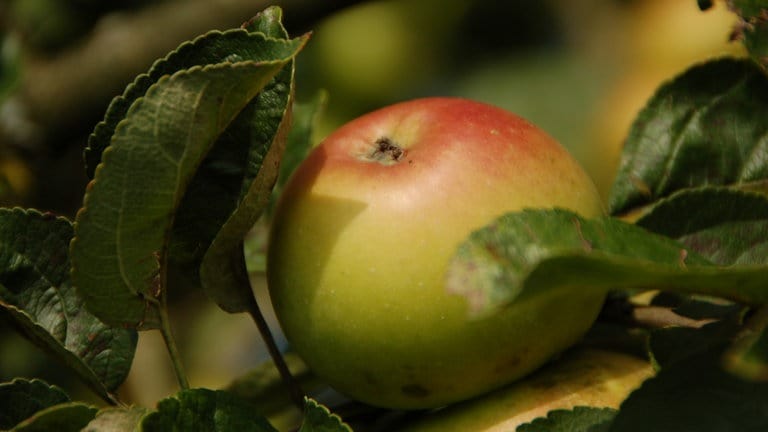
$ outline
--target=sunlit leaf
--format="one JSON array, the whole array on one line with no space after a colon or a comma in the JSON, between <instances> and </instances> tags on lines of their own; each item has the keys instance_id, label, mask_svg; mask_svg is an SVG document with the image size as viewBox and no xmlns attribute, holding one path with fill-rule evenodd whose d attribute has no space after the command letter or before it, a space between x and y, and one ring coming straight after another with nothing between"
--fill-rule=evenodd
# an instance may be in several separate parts
<instances>
[{"instance_id":1,"label":"sunlit leaf","mask_svg":"<svg viewBox=\"0 0 768 432\"><path fill-rule=\"evenodd\" d=\"M617 408L624 399L646 379L653 374L650 364L645 359L619 351L579 347L568 351L532 374L501 388L462 402L415 416L403 427L398 423L386 430L393 430L413 432L474 431L510 431L538 417L546 417L549 411L567 411L580 406L591 406L599 408Z\"/></svg>"},{"instance_id":2,"label":"sunlit leaf","mask_svg":"<svg viewBox=\"0 0 768 432\"><path fill-rule=\"evenodd\" d=\"M460 246L447 271L446 283L448 291L465 296L474 314L487 313L524 297L536 295L538 291L558 289L582 290L641 289L664 289L677 292L700 293L752 304L768 302L768 288L763 281L768 275L768 266L749 265L724 267L717 266L674 240L613 218L585 219L568 210L527 210L505 215L474 233Z\"/></svg>"}]
</instances>

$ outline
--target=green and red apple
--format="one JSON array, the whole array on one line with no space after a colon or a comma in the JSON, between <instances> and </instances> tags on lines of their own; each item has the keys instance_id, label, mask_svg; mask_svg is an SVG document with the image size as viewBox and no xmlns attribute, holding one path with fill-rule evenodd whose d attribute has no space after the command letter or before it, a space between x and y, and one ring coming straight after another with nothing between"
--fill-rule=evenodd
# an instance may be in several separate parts
<instances>
[{"instance_id":1,"label":"green and red apple","mask_svg":"<svg viewBox=\"0 0 768 432\"><path fill-rule=\"evenodd\" d=\"M494 106L458 98L423 98L393 105L362 116L338 129L315 148L293 174L281 196L274 215L267 261L269 289L276 314L291 346L318 376L347 396L377 406L406 409L437 407L475 396L526 375L580 339L594 321L604 300L601 294L570 290L555 291L482 318L470 318L466 298L446 292L444 281L447 266L456 249L467 236L503 214L528 208L568 208L587 217L602 215L603 207L595 186L575 160L552 137L524 119Z\"/></svg>"}]
</instances>

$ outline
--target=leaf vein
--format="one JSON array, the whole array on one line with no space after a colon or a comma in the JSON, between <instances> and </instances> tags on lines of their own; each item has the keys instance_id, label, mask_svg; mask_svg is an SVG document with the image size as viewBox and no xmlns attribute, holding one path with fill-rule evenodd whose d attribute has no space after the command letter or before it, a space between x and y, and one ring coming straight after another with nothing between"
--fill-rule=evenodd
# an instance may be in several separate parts
<instances>
[{"instance_id":1,"label":"leaf vein","mask_svg":"<svg viewBox=\"0 0 768 432\"><path fill-rule=\"evenodd\" d=\"M694 106L686 113L687 119L682 127L678 129L674 135L672 150L667 154L662 175L657 185L655 193L658 196L668 189L672 176L673 167L678 160L678 156L684 145L685 139L688 135L689 128L706 113L708 112L726 97L734 93L747 82L747 76L743 76L718 95L712 98L705 104L701 106Z\"/></svg>"}]
</instances>

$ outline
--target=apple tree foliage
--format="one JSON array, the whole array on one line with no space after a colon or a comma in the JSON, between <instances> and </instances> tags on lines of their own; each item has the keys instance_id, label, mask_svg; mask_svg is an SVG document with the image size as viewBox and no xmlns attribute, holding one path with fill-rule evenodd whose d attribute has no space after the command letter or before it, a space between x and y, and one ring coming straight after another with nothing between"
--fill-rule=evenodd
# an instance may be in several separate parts
<instances>
[{"instance_id":1,"label":"apple tree foliage","mask_svg":"<svg viewBox=\"0 0 768 432\"><path fill-rule=\"evenodd\" d=\"M104 401L104 407L71 400L65 390L36 379L17 379L0 385L0 429L19 431L46 430L153 430L275 431L267 416L289 402L282 381L288 372L306 388L320 386L299 359L287 354L278 375L270 363L221 390L189 388L180 361L175 364L181 390L150 408L125 406L116 392L130 370L139 331L160 330L174 359L178 357L168 319L168 290L202 289L223 311L250 313L259 326L263 320L249 283L246 264L261 265L246 254L245 236L265 212L287 176L309 148L312 123L323 97L307 105L294 103L294 61L309 36L289 37L281 23L281 10L271 7L237 29L210 32L180 46L138 77L113 101L92 134L84 154L86 173L91 179L75 221L31 209L0 209L0 311L24 336L54 356ZM742 21L733 34L751 53L748 59L719 58L695 66L661 86L634 120L604 218L586 219L565 210L529 210L507 214L469 236L456 252L446 275L446 289L469 298L472 316L487 314L554 289L600 290L609 293L609 303L628 304L633 294L650 290L659 292L650 301L703 324L695 327L673 326L641 330L644 350L657 372L615 409L597 406L558 410L519 427L519 431L764 430L768 427L768 127L768 47L768 5L765 1L733 0L728 3ZM304 398L301 431L346 431L356 424L413 420L355 406L340 417L313 399Z\"/></svg>"}]
</instances>

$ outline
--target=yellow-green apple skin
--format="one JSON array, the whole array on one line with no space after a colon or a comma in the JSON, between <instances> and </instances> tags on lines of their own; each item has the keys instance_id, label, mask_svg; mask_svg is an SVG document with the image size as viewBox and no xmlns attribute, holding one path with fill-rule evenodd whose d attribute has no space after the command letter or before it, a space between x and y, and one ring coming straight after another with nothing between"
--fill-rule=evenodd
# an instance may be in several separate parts
<instances>
[{"instance_id":1,"label":"yellow-green apple skin","mask_svg":"<svg viewBox=\"0 0 768 432\"><path fill-rule=\"evenodd\" d=\"M490 105L459 98L424 98L395 104L362 116L339 128L316 147L292 175L278 202L270 235L267 266L268 288L279 321L292 347L318 376L346 396L377 406L406 409L438 407L486 392L527 374L580 339L593 322L603 302L603 295L588 291L559 290L479 319L469 317L467 299L447 293L444 282L447 265L457 247L469 234L504 213L528 208L564 207L588 217L601 215L604 209L594 184L565 149L540 129L520 117Z\"/></svg>"}]
</instances>

